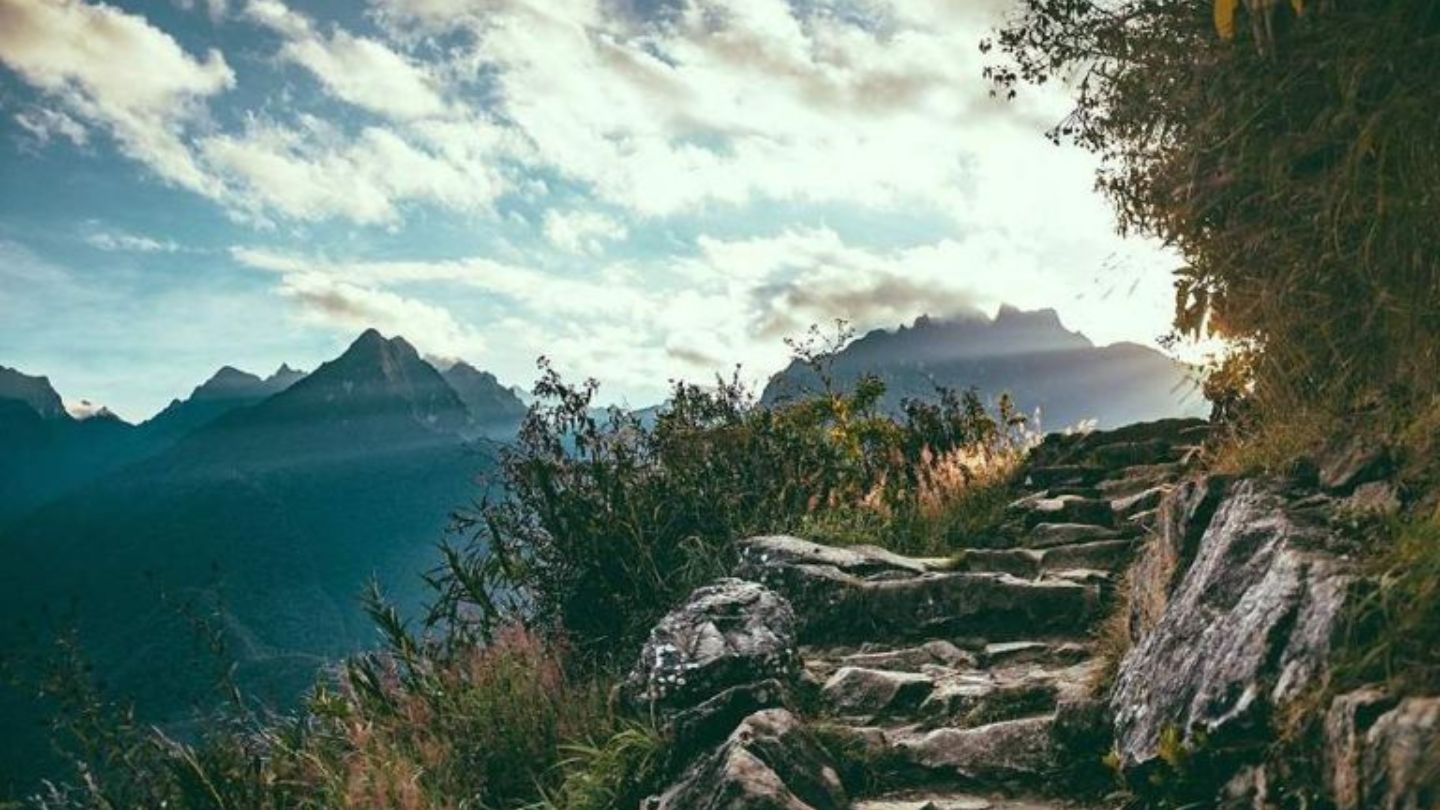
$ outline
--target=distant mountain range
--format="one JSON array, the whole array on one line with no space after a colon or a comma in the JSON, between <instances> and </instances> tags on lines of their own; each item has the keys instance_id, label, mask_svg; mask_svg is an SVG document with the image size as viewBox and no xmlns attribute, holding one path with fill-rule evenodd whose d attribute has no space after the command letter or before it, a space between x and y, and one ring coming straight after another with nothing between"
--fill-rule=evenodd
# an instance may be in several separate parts
<instances>
[{"instance_id":1,"label":"distant mountain range","mask_svg":"<svg viewBox=\"0 0 1440 810\"><path fill-rule=\"evenodd\" d=\"M439 372L406 342L371 330L360 336L343 354L306 375L283 366L266 379L227 367L147 422L131 426L112 416L74 419L46 379L0 368L0 616L0 657L23 660L57 626L74 626L103 681L117 694L135 698L145 720L172 723L187 718L191 706L214 704L213 671L206 669L192 618L206 615L237 665L236 677L251 693L282 705L294 701L326 662L375 643L374 629L361 611L359 596L372 575L411 613L424 595L421 574L432 567L450 514L480 494L475 477L494 469L498 439L518 425L526 406L492 376L464 364ZM34 777L44 748L36 726L42 708L0 687L0 713L8 729L0 743L0 789Z\"/></svg>"},{"instance_id":2,"label":"distant mountain range","mask_svg":"<svg viewBox=\"0 0 1440 810\"><path fill-rule=\"evenodd\" d=\"M865 374L877 376L887 384L882 408L898 415L905 399L935 399L937 386L959 390L974 387L990 402L1006 391L1042 430L1054 431L1092 420L1102 428L1169 416L1201 416L1207 410L1188 369L1157 350L1129 342L1098 347L1081 333L1066 329L1053 309L1026 312L1003 305L993 319L980 314L947 319L918 318L911 326L892 331L877 330L857 339L833 356L829 372L835 385L846 390ZM768 381L761 402L773 405L820 389L823 383L813 367L795 361Z\"/></svg>"}]
</instances>

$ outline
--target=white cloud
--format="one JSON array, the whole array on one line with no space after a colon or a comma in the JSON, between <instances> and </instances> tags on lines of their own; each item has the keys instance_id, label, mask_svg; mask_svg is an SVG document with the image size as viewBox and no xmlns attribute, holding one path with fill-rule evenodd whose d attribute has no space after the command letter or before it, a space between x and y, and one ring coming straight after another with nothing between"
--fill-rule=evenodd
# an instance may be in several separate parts
<instances>
[{"instance_id":1,"label":"white cloud","mask_svg":"<svg viewBox=\"0 0 1440 810\"><path fill-rule=\"evenodd\" d=\"M235 76L219 51L211 49L201 61L182 50L172 37L136 16L112 7L69 0L0 0L0 60L30 83L57 100L72 115L108 128L128 155L152 167L163 179L203 193L211 193L215 187L187 149L181 133L204 116L203 100L234 86Z\"/></svg>"},{"instance_id":2,"label":"white cloud","mask_svg":"<svg viewBox=\"0 0 1440 810\"><path fill-rule=\"evenodd\" d=\"M327 36L320 34L309 20L276 0L251 0L246 9L247 17L281 34L286 40L279 57L306 68L337 98L375 113L403 120L438 115L447 110L435 81L425 70L376 40L355 36L340 28Z\"/></svg>"},{"instance_id":3,"label":"white cloud","mask_svg":"<svg viewBox=\"0 0 1440 810\"><path fill-rule=\"evenodd\" d=\"M485 340L471 328L458 322L446 309L387 291L357 285L323 273L298 273L285 276L279 290L282 295L297 302L302 320L353 333L372 326L390 334L401 334L429 353L451 356L474 356L485 351Z\"/></svg>"},{"instance_id":4,"label":"white cloud","mask_svg":"<svg viewBox=\"0 0 1440 810\"><path fill-rule=\"evenodd\" d=\"M29 133L42 145L57 137L64 138L79 147L88 144L89 134L85 127L65 112L39 106L17 113L14 117L16 122Z\"/></svg>"},{"instance_id":5,"label":"white cloud","mask_svg":"<svg viewBox=\"0 0 1440 810\"><path fill-rule=\"evenodd\" d=\"M629 230L620 222L602 213L591 211L575 211L565 212L550 210L545 215L543 227L544 235L552 245L570 254L598 254L603 252L605 243L625 239Z\"/></svg>"},{"instance_id":6,"label":"white cloud","mask_svg":"<svg viewBox=\"0 0 1440 810\"><path fill-rule=\"evenodd\" d=\"M120 251L150 253L160 252L173 253L181 250L181 246L172 240L158 240L150 237L115 231L97 231L86 236L85 241L93 247L106 251Z\"/></svg>"}]
</instances>

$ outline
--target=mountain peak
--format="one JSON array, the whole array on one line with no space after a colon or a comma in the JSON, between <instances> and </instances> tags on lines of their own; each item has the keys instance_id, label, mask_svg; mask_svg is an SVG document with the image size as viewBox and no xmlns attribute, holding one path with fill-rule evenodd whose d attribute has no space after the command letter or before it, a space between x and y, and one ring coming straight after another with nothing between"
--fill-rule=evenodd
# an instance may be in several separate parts
<instances>
[{"instance_id":1,"label":"mountain peak","mask_svg":"<svg viewBox=\"0 0 1440 810\"><path fill-rule=\"evenodd\" d=\"M44 419L65 419L69 418L62 399L52 386L47 377L27 375L15 369L0 366L0 399L18 400L32 409Z\"/></svg>"},{"instance_id":2,"label":"mountain peak","mask_svg":"<svg viewBox=\"0 0 1440 810\"><path fill-rule=\"evenodd\" d=\"M272 391L282 390L305 376L305 372L291 368L287 363L282 363L272 374L263 381L266 387Z\"/></svg>"},{"instance_id":3,"label":"mountain peak","mask_svg":"<svg viewBox=\"0 0 1440 810\"><path fill-rule=\"evenodd\" d=\"M225 364L192 392L191 399L197 400L240 397L263 383L258 376Z\"/></svg>"}]
</instances>

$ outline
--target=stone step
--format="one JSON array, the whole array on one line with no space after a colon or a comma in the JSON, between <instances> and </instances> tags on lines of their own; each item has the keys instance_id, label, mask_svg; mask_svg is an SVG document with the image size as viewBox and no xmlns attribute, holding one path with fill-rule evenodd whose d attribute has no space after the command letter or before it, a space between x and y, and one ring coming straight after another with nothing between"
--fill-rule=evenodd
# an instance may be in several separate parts
<instances>
[{"instance_id":1,"label":"stone step","mask_svg":"<svg viewBox=\"0 0 1440 810\"><path fill-rule=\"evenodd\" d=\"M1085 696L1099 666L1084 645L1073 643L1014 642L987 645L982 654L985 666L924 664L915 670L874 669L850 664L826 668L826 662L806 662L806 669L819 684L816 704L826 716L867 724L968 727L1052 711L1063 700L1072 700Z\"/></svg>"},{"instance_id":2,"label":"stone step","mask_svg":"<svg viewBox=\"0 0 1440 810\"><path fill-rule=\"evenodd\" d=\"M1042 549L1065 545L1117 539L1122 536L1121 532L1112 528L1077 522L1041 522L1031 527L1022 540L1022 544L1027 548Z\"/></svg>"},{"instance_id":3,"label":"stone step","mask_svg":"<svg viewBox=\"0 0 1440 810\"><path fill-rule=\"evenodd\" d=\"M911 784L940 784L1013 789L1036 788L1044 785L1046 778L1058 766L1051 738L1054 715L1037 716L1006 720L964 729L952 728L907 731L886 735L885 742L900 773L899 778Z\"/></svg>"},{"instance_id":4,"label":"stone step","mask_svg":"<svg viewBox=\"0 0 1440 810\"><path fill-rule=\"evenodd\" d=\"M1116 539L1106 539L1052 546L1048 548L978 549L967 549L957 556L955 564L957 570L979 573L1001 573L1025 579L1036 579L1045 574L1081 568L1111 572L1118 572L1130 563L1138 549L1137 537L1120 537Z\"/></svg>"},{"instance_id":5,"label":"stone step","mask_svg":"<svg viewBox=\"0 0 1440 810\"><path fill-rule=\"evenodd\" d=\"M1078 495L1060 495L1052 497L1045 495L1041 497L1025 497L1011 504L1007 509L1012 514L1017 515L1027 527L1048 523L1063 523L1086 524L1105 527L1112 526L1115 518L1111 504L1108 500Z\"/></svg>"},{"instance_id":6,"label":"stone step","mask_svg":"<svg viewBox=\"0 0 1440 810\"><path fill-rule=\"evenodd\" d=\"M912 791L859 799L852 803L851 810L1083 810L1102 807L1102 805L1082 804L1063 800L1038 797L1013 796L991 793L941 791Z\"/></svg>"},{"instance_id":7,"label":"stone step","mask_svg":"<svg viewBox=\"0 0 1440 810\"><path fill-rule=\"evenodd\" d=\"M1039 635L1082 634L1097 617L1101 602L1100 585L1077 578L1027 578L1005 573L936 570L938 563L865 548L835 549L788 537L765 537L743 542L737 576L772 587L793 605L800 623L800 641L809 645L871 639L932 639L958 635L1000 640L1033 637Z\"/></svg>"}]
</instances>

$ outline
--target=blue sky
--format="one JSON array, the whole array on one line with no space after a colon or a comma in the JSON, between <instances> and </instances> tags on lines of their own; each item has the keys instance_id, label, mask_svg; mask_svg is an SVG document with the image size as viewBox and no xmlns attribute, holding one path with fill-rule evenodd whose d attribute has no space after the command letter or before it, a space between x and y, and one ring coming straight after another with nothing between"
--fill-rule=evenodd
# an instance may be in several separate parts
<instances>
[{"instance_id":1,"label":"blue sky","mask_svg":"<svg viewBox=\"0 0 1440 810\"><path fill-rule=\"evenodd\" d=\"M660 398L669 378L702 378L740 362L757 379L784 362L783 338L840 316L864 330L977 308L1052 306L1094 340L1151 342L1166 329L1173 257L1144 241L1122 240L1092 187L1093 158L1048 144L1040 133L1067 109L1061 89L1007 103L988 98L977 42L1005 11L1005 0L730 0L376 0L348 2L197 0L97 3L74 0L0 0L0 364L48 375L67 400L96 399L130 419L143 419L226 363L264 374L283 362L311 369L371 325L443 358L460 357L527 387L542 352L567 373L599 377L609 398L642 405Z\"/></svg>"}]
</instances>

